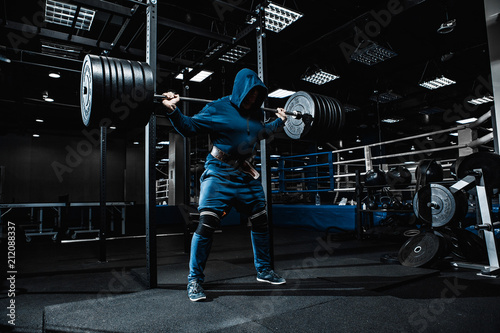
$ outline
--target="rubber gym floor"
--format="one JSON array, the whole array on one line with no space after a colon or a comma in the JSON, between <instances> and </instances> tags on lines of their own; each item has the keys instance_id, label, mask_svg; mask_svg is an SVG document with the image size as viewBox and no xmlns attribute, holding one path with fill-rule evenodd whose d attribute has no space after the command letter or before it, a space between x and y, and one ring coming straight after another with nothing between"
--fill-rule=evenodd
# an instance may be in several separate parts
<instances>
[{"instance_id":1,"label":"rubber gym floor","mask_svg":"<svg viewBox=\"0 0 500 333\"><path fill-rule=\"evenodd\" d=\"M189 256L184 252L183 236L173 225L158 230L158 288L147 289L145 242L143 237L108 240L106 244L106 262L98 262L99 248L97 240L71 243L55 243L48 239L36 239L29 243L18 242L16 256L15 297L8 297L9 282L5 277L2 287L0 332L285 332L500 332L500 279L478 276L476 271L450 267L451 258L446 257L425 268L405 267L394 260L380 260L384 257L393 259L405 239L399 238L356 239L349 234L327 233L296 228L274 228L274 248L275 270L287 279L286 285L274 286L256 281L249 232L246 226L229 226L216 233L211 255L207 264L205 288L208 299L202 302L192 302L187 298L186 283ZM7 309L11 299L15 300L15 327Z\"/></svg>"}]
</instances>

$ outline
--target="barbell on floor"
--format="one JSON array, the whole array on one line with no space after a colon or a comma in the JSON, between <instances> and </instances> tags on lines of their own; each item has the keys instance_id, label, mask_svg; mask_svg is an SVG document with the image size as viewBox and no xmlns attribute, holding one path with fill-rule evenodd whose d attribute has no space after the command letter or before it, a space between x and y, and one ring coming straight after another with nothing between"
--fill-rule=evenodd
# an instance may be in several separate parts
<instances>
[{"instance_id":1,"label":"barbell on floor","mask_svg":"<svg viewBox=\"0 0 500 333\"><path fill-rule=\"evenodd\" d=\"M104 120L119 127L132 128L146 125L154 108L154 102L163 100L164 96L154 93L154 79L152 70L147 63L87 54L83 62L80 86L80 100L82 120L85 126L92 127L102 126ZM315 137L326 137L339 132L344 125L345 119L343 108L339 101L331 97L299 91L288 98L284 108L289 117L285 124L284 131L291 139L301 139L313 132ZM181 97L181 101L208 103L212 100L189 97ZM263 108L264 111L276 113L277 109Z\"/></svg>"}]
</instances>

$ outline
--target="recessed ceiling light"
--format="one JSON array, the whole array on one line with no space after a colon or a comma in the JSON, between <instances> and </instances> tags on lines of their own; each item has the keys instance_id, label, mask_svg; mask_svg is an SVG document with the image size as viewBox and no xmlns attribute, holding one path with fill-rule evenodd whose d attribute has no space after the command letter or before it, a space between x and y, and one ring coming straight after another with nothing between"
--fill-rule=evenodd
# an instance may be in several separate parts
<instances>
[{"instance_id":1,"label":"recessed ceiling light","mask_svg":"<svg viewBox=\"0 0 500 333\"><path fill-rule=\"evenodd\" d=\"M49 77L57 79L61 77L60 73L56 72L50 72L49 75Z\"/></svg>"},{"instance_id":2,"label":"recessed ceiling light","mask_svg":"<svg viewBox=\"0 0 500 333\"><path fill-rule=\"evenodd\" d=\"M34 121L41 123L45 122L44 121L43 119L37 119Z\"/></svg>"}]
</instances>

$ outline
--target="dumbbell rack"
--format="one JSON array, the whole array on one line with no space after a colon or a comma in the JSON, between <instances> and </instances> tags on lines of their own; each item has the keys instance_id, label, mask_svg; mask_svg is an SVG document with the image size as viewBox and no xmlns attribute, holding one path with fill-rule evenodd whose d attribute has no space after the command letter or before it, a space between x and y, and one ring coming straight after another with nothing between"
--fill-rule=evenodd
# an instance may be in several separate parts
<instances>
[{"instance_id":1,"label":"dumbbell rack","mask_svg":"<svg viewBox=\"0 0 500 333\"><path fill-rule=\"evenodd\" d=\"M500 268L495 240L494 229L500 228L500 222L492 222L491 217L491 212L490 201L487 194L483 173L481 169L474 169L472 173L461 179L451 186L450 190L454 191L475 189L477 193L477 206L480 213L478 217L481 221L475 225L475 230L484 230L484 238L486 245L489 262L489 265L485 265L463 262L452 262L451 265L455 267L479 270L481 271L477 275L496 278L500 275Z\"/></svg>"}]
</instances>

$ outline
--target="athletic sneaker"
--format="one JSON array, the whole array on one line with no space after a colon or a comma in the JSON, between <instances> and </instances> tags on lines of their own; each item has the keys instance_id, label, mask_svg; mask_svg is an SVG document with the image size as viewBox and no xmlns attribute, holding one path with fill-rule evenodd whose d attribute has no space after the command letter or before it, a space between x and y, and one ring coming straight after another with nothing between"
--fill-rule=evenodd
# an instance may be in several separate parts
<instances>
[{"instance_id":1,"label":"athletic sneaker","mask_svg":"<svg viewBox=\"0 0 500 333\"><path fill-rule=\"evenodd\" d=\"M198 282L194 281L190 282L189 282L187 286L188 296L191 301L197 301L201 300L206 299L206 296L202 287Z\"/></svg>"},{"instance_id":2,"label":"athletic sneaker","mask_svg":"<svg viewBox=\"0 0 500 333\"><path fill-rule=\"evenodd\" d=\"M286 280L270 269L266 269L266 270L257 273L257 281L263 282L267 282L273 284L279 285L280 284L285 284Z\"/></svg>"}]
</instances>

